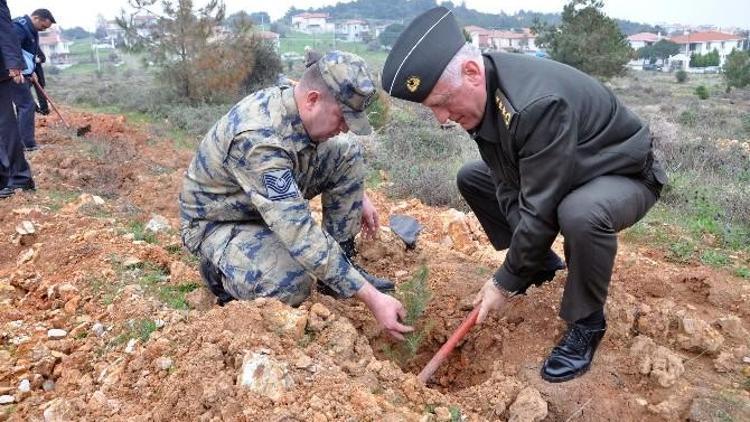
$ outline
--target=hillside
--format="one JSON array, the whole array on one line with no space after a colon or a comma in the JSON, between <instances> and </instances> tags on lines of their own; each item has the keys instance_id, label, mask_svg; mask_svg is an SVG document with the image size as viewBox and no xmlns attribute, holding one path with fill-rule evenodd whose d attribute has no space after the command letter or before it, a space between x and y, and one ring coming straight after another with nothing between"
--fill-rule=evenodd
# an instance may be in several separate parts
<instances>
[{"instance_id":1,"label":"hillside","mask_svg":"<svg viewBox=\"0 0 750 422\"><path fill-rule=\"evenodd\" d=\"M618 254L607 309L609 329L589 375L564 384L548 384L539 379L540 364L565 327L556 314L566 275L563 271L552 282L532 290L505 315L474 329L427 386L420 385L415 375L468 312L468 300L502 260L502 254L491 250L474 217L454 210L429 207L416 200L394 202L380 190L371 191L384 223L394 212L413 216L426 226L416 249L407 251L384 227L377 241L361 244L363 266L402 285L423 265L429 269L428 283L433 295L418 325L426 335L414 357L390 342L359 303L315 295L296 310L269 299L217 308L200 283L195 260L180 247L176 196L192 152L152 126L117 115L96 114L65 108L72 126L92 125L92 132L82 139L61 128L55 117L37 118L39 143L44 147L30 156L39 190L0 201L0 233L5 242L0 252L0 394L10 404L0 404L0 420L391 420L438 421L521 420L750 420L750 282L702 263L676 263L660 249L624 241ZM371 138L365 146L378 148ZM561 240L553 246L561 254Z\"/></svg>"}]
</instances>

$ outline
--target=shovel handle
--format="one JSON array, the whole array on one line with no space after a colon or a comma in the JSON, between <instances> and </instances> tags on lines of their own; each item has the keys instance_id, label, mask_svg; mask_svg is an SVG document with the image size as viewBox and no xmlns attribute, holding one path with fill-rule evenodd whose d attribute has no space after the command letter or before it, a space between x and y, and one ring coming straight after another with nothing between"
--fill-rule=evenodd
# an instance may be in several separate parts
<instances>
[{"instance_id":1,"label":"shovel handle","mask_svg":"<svg viewBox=\"0 0 750 422\"><path fill-rule=\"evenodd\" d=\"M35 86L44 97L51 106L66 127L66 128L70 129L70 127L57 108L54 103L36 79L31 79Z\"/></svg>"},{"instance_id":2,"label":"shovel handle","mask_svg":"<svg viewBox=\"0 0 750 422\"><path fill-rule=\"evenodd\" d=\"M480 307L476 306L445 343L427 364L418 375L418 379L425 385L428 381L442 363L450 354L454 349L458 343L469 331L476 323Z\"/></svg>"}]
</instances>

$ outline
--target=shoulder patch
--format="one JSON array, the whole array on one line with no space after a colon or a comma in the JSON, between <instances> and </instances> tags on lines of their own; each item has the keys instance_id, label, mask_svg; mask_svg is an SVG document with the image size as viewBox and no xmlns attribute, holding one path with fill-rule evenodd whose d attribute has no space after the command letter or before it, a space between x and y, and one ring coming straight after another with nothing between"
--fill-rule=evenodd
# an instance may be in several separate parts
<instances>
[{"instance_id":1,"label":"shoulder patch","mask_svg":"<svg viewBox=\"0 0 750 422\"><path fill-rule=\"evenodd\" d=\"M509 129L511 121L516 112L504 94L499 90L501 89L496 89L495 94L495 101L500 115L507 129Z\"/></svg>"},{"instance_id":2,"label":"shoulder patch","mask_svg":"<svg viewBox=\"0 0 750 422\"><path fill-rule=\"evenodd\" d=\"M290 169L282 169L265 172L263 175L263 179L266 189L268 198L272 200L279 200L291 198L299 196L299 192Z\"/></svg>"}]
</instances>

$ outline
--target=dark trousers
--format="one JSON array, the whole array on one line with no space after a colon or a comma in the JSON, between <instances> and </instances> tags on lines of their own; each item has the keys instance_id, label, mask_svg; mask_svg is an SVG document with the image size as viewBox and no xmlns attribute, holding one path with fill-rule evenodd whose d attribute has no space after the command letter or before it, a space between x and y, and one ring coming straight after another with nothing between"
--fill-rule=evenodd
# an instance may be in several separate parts
<instances>
[{"instance_id":1,"label":"dark trousers","mask_svg":"<svg viewBox=\"0 0 750 422\"><path fill-rule=\"evenodd\" d=\"M24 156L24 147L19 136L17 119L13 109L13 102L12 85L17 85L10 80L0 82L0 189L7 187L21 187L26 186L31 183L32 177L30 167Z\"/></svg>"},{"instance_id":2,"label":"dark trousers","mask_svg":"<svg viewBox=\"0 0 750 422\"><path fill-rule=\"evenodd\" d=\"M558 224L564 239L564 249L568 272L568 276L561 304L560 317L569 322L579 320L604 307L617 249L617 232L632 225L642 218L657 200L656 196L641 180L615 175L606 175L594 179L572 191L560 203L557 210ZM508 248L512 237L512 231L507 218L502 212L496 196L497 189L486 164L482 161L474 161L463 165L458 174L457 181L460 192L478 218L494 247L499 250Z\"/></svg>"},{"instance_id":3,"label":"dark trousers","mask_svg":"<svg viewBox=\"0 0 750 422\"><path fill-rule=\"evenodd\" d=\"M21 140L25 148L32 148L36 146L35 135L35 128L34 124L36 104L31 93L31 82L27 81L22 84L12 84L13 94L13 102L16 106L18 125L18 129Z\"/></svg>"}]
</instances>

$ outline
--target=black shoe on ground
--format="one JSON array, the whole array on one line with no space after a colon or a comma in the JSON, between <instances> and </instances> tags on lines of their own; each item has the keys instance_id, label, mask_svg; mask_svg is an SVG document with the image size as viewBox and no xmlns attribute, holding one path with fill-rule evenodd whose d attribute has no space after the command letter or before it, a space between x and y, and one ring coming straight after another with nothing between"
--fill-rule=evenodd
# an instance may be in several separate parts
<instances>
[{"instance_id":1,"label":"black shoe on ground","mask_svg":"<svg viewBox=\"0 0 750 422\"><path fill-rule=\"evenodd\" d=\"M217 297L217 303L219 306L223 306L227 303L236 299L224 290L222 282L223 276L219 269L214 266L211 262L204 258L202 258L199 270L204 282L209 290Z\"/></svg>"},{"instance_id":2,"label":"black shoe on ground","mask_svg":"<svg viewBox=\"0 0 750 422\"><path fill-rule=\"evenodd\" d=\"M606 322L602 328L592 328L573 323L568 325L568 330L559 343L555 346L543 365L541 371L541 377L545 380L553 383L564 382L582 375L588 371L597 348L606 331Z\"/></svg>"},{"instance_id":3,"label":"black shoe on ground","mask_svg":"<svg viewBox=\"0 0 750 422\"><path fill-rule=\"evenodd\" d=\"M0 189L0 199L4 199L10 197L15 194L16 190L20 189L24 191L35 191L35 185L33 180L25 185L19 186L10 186Z\"/></svg>"},{"instance_id":4,"label":"black shoe on ground","mask_svg":"<svg viewBox=\"0 0 750 422\"><path fill-rule=\"evenodd\" d=\"M369 273L352 259L358 254L357 253L354 240L353 238L340 244L341 248L349 261L371 285L381 292L387 294L395 291L395 284L389 280L377 277ZM339 297L331 288L321 283L318 283L316 288L319 293L334 297Z\"/></svg>"},{"instance_id":5,"label":"black shoe on ground","mask_svg":"<svg viewBox=\"0 0 750 422\"><path fill-rule=\"evenodd\" d=\"M30 152L37 151L39 148L39 146L36 145L32 146L23 148L25 149L25 152Z\"/></svg>"}]
</instances>

